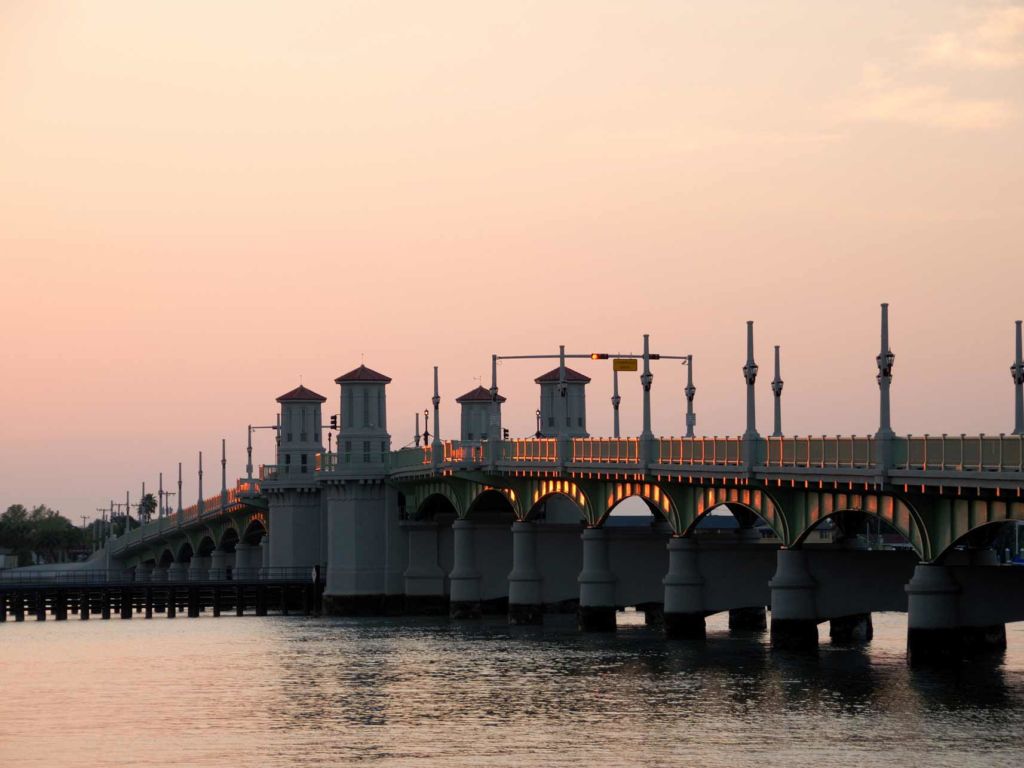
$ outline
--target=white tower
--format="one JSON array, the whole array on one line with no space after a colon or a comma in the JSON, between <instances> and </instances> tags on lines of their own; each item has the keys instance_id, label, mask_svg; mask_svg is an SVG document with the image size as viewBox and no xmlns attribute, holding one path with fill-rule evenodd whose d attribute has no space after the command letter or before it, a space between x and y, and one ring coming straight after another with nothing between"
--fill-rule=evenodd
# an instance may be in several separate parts
<instances>
[{"instance_id":1,"label":"white tower","mask_svg":"<svg viewBox=\"0 0 1024 768\"><path fill-rule=\"evenodd\" d=\"M311 475L314 471L316 454L323 451L321 436L321 410L326 398L301 385L277 398L277 402L281 405L280 426L277 456L277 462L282 479L286 478L301 479L301 475Z\"/></svg>"},{"instance_id":2,"label":"white tower","mask_svg":"<svg viewBox=\"0 0 1024 768\"><path fill-rule=\"evenodd\" d=\"M489 390L480 386L457 398L456 402L461 406L461 440L472 442L488 438L488 433L491 416L492 398ZM497 435L501 434L500 408L507 398L496 394L497 416L498 420L497 429Z\"/></svg>"},{"instance_id":3,"label":"white tower","mask_svg":"<svg viewBox=\"0 0 1024 768\"><path fill-rule=\"evenodd\" d=\"M391 382L391 378L362 365L334 380L340 385L340 408L341 420L338 437L338 466L340 470L346 465L376 465L382 470L386 467L390 449L390 439L386 424L386 385Z\"/></svg>"},{"instance_id":4,"label":"white tower","mask_svg":"<svg viewBox=\"0 0 1024 768\"><path fill-rule=\"evenodd\" d=\"M587 437L586 422L585 387L592 379L570 368L565 367L565 392L560 392L560 368L555 368L534 380L540 387L540 429L542 437Z\"/></svg>"}]
</instances>

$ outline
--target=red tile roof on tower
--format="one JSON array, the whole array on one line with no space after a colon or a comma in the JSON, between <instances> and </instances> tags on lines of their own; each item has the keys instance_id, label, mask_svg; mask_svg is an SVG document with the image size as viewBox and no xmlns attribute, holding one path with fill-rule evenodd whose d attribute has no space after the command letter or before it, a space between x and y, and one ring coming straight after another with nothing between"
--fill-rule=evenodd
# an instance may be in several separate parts
<instances>
[{"instance_id":1,"label":"red tile roof on tower","mask_svg":"<svg viewBox=\"0 0 1024 768\"><path fill-rule=\"evenodd\" d=\"M565 367L565 381L572 383L589 383L592 379L568 367ZM535 379L535 383L546 383L553 382L557 383L559 380L559 368L557 367Z\"/></svg>"},{"instance_id":2,"label":"red tile roof on tower","mask_svg":"<svg viewBox=\"0 0 1024 768\"><path fill-rule=\"evenodd\" d=\"M490 391L481 385L459 397L455 399L457 403L472 402L490 402L491 398ZM498 394L497 399L498 402L505 402L506 398Z\"/></svg>"},{"instance_id":3,"label":"red tile roof on tower","mask_svg":"<svg viewBox=\"0 0 1024 768\"><path fill-rule=\"evenodd\" d=\"M275 400L278 402L296 401L311 402L326 402L327 398L301 385L300 386L282 395Z\"/></svg>"},{"instance_id":4,"label":"red tile roof on tower","mask_svg":"<svg viewBox=\"0 0 1024 768\"><path fill-rule=\"evenodd\" d=\"M389 383L393 380L385 375L368 368L364 365L360 365L359 367L335 379L335 383L360 382L376 382Z\"/></svg>"}]
</instances>

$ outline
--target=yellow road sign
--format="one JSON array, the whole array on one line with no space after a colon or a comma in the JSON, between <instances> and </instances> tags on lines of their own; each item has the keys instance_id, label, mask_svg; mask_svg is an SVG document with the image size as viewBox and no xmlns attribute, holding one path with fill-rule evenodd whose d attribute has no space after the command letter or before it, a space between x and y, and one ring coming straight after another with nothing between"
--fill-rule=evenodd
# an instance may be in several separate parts
<instances>
[{"instance_id":1,"label":"yellow road sign","mask_svg":"<svg viewBox=\"0 0 1024 768\"><path fill-rule=\"evenodd\" d=\"M613 361L613 370L617 372L634 372L638 370L638 362L636 358L615 358Z\"/></svg>"}]
</instances>

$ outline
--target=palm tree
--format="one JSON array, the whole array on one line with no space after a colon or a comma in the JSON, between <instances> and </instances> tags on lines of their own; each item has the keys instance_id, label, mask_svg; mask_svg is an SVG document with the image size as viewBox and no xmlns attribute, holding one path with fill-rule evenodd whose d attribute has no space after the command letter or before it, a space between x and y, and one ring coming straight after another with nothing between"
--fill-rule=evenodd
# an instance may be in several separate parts
<instances>
[{"instance_id":1,"label":"palm tree","mask_svg":"<svg viewBox=\"0 0 1024 768\"><path fill-rule=\"evenodd\" d=\"M151 493L147 493L143 497L139 505L139 515L140 521L149 521L151 518L153 513L157 508L158 504L155 498Z\"/></svg>"}]
</instances>

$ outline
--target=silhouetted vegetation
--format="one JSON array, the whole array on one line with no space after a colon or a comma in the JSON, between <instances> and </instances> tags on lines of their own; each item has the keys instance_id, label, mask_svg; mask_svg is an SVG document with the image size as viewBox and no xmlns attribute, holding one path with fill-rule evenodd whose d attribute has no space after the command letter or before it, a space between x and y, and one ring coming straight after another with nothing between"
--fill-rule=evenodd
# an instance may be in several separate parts
<instances>
[{"instance_id":1,"label":"silhouetted vegetation","mask_svg":"<svg viewBox=\"0 0 1024 768\"><path fill-rule=\"evenodd\" d=\"M40 562L47 563L65 562L72 559L78 554L89 551L89 532L77 527L58 512L41 504L29 511L21 504L10 505L0 516L0 548L6 548L18 556L18 565L33 565L33 553Z\"/></svg>"}]
</instances>

